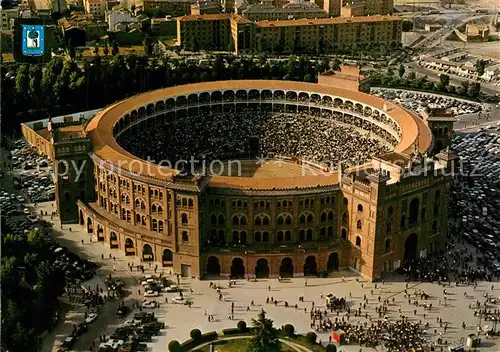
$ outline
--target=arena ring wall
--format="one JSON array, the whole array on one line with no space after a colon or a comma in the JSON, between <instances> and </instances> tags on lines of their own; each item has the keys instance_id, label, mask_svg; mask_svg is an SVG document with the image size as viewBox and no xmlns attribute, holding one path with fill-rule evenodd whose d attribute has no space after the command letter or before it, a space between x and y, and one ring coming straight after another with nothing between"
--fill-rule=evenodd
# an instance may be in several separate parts
<instances>
[{"instance_id":1,"label":"arena ring wall","mask_svg":"<svg viewBox=\"0 0 500 352\"><path fill-rule=\"evenodd\" d=\"M151 125L155 118L165 115L181 116L210 112L236 111L239 106L262 111L320 114L337 113L362 119L384 129L393 142L394 152L407 153L417 150L425 154L432 146L432 133L419 118L394 104L366 94L329 86L297 82L256 80L212 82L173 87L142 94L117 103L102 110L87 125L86 130L92 141L96 198L96 202L88 203L78 202L79 222L97 239L132 256L138 256L144 261L153 261L185 276L201 276L215 274L239 276L298 276L310 273L349 267L369 277L375 277L372 259L375 248L359 239L368 237L368 223L376 222L358 209L376 207L377 199L350 200L345 197L339 187L339 175L335 173L307 176L264 178L219 176L181 178L177 171L141 160L125 150L117 143L116 138L127 129ZM365 218L366 227L359 228L359 220Z\"/></svg>"}]
</instances>

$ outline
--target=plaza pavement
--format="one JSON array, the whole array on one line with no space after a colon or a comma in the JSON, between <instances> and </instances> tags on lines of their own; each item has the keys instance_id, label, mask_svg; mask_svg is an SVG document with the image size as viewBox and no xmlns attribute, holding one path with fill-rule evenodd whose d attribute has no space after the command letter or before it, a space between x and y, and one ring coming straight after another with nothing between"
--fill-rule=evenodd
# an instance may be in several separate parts
<instances>
[{"instance_id":1,"label":"plaza pavement","mask_svg":"<svg viewBox=\"0 0 500 352\"><path fill-rule=\"evenodd\" d=\"M405 283L397 278L389 282L374 284L361 280L357 282L354 275L348 272L343 273L338 272L331 278L294 278L281 282L276 279L264 279L253 282L238 279L236 285L229 289L227 278L212 281L222 286L224 301L219 301L216 290L209 288L209 281L201 281L189 278L181 278L181 286L186 289L185 296L193 298L193 307L164 302L166 296L171 303L176 294L166 293L155 299L161 303L160 307L153 310L158 318L166 323L166 330L150 344L152 352L164 352L169 341L174 340L184 341L189 338L190 329L198 328L203 332L216 331L235 326L239 320L245 320L249 325L260 309L264 309L277 327L290 323L294 325L297 332L304 333L311 331L309 314L313 301L316 308L325 307L325 302L321 295L333 294L338 297L345 297L352 307L358 307L365 294L368 299L368 306L363 312L363 318L351 316L350 322L365 321L364 313L368 312L369 319L378 320L375 309L378 305L378 298L391 300L388 315L391 320L399 317L399 309L413 321L429 322L430 326L426 332L430 341L436 341L439 336L451 343L458 342L469 334L476 332L479 321L468 307L470 303L483 300L483 293L500 298L500 283L494 282L494 290L490 290L493 283L479 282L476 290L471 286L447 286L448 304L444 307L443 286L427 283L410 283L408 292L413 293L417 288L432 296L428 301L419 300L419 303L432 303L433 308L430 312L418 306L415 317L413 301L410 306L404 297ZM83 257L96 262L101 266L98 272L99 278L105 278L109 273L124 280L127 286L124 300L127 305L144 300L137 290L143 291L137 279L143 274L128 269L128 263L141 264L138 258L127 257L119 250L112 250L94 239L90 243L90 237L80 225L64 225L62 232L58 220L54 218L54 237L60 244L68 247ZM87 351L91 340L104 333L108 335L125 319L114 318L114 310L106 309L107 314L100 314L96 322L92 323L88 334L83 341L76 344L74 350ZM483 334L479 351L490 352L500 352L500 341L498 337L487 340ZM57 326L53 333L55 345L59 345L65 335L71 331L72 324L64 322ZM361 347L354 345L339 347L342 352L359 352ZM446 333L436 321L438 317L449 324ZM328 341L328 333L318 333L318 337L325 345ZM273 304L266 304L266 297L272 297L279 302L277 306ZM84 283L93 287L98 282L102 288L102 279L94 278L91 283ZM37 213L42 209L51 209L51 203L40 204ZM231 305L235 303L234 320L229 319ZM214 321L209 322L205 312L214 316ZM153 270L146 265L146 274L153 274ZM305 302L298 302L298 296L305 296ZM500 309L500 305L490 305L491 309ZM364 346L361 351L376 351ZM333 321L337 314L328 313ZM284 307L285 300L290 304L289 308ZM493 324L483 321L481 326ZM466 323L466 330L461 327L462 322ZM109 259L109 253L117 259ZM345 283L340 279L345 274ZM68 317L75 316L69 311ZM43 217L50 222L50 217ZM45 347L44 351L51 351Z\"/></svg>"}]
</instances>

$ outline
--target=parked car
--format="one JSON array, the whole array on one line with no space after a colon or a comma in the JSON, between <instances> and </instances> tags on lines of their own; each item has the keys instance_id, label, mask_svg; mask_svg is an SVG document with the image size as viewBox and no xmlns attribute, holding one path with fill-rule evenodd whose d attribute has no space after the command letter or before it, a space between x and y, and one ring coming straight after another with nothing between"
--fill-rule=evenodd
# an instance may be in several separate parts
<instances>
[{"instance_id":1,"label":"parked car","mask_svg":"<svg viewBox=\"0 0 500 352\"><path fill-rule=\"evenodd\" d=\"M91 323L96 320L98 315L96 314L98 313L90 313L85 320L85 321L87 324Z\"/></svg>"},{"instance_id":2,"label":"parked car","mask_svg":"<svg viewBox=\"0 0 500 352\"><path fill-rule=\"evenodd\" d=\"M142 307L142 308L146 308L153 309L157 307L158 305L159 304L155 301L153 300L151 301L147 301L143 302Z\"/></svg>"},{"instance_id":3,"label":"parked car","mask_svg":"<svg viewBox=\"0 0 500 352\"><path fill-rule=\"evenodd\" d=\"M144 297L155 297L159 296L159 293L157 291L151 290L149 290L144 293Z\"/></svg>"}]
</instances>

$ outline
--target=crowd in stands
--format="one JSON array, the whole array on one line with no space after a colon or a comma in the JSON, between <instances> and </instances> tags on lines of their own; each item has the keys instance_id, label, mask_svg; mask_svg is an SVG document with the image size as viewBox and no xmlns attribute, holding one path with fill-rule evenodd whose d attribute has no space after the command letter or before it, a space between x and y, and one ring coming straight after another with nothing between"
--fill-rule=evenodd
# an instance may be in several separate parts
<instances>
[{"instance_id":1,"label":"crowd in stands","mask_svg":"<svg viewBox=\"0 0 500 352\"><path fill-rule=\"evenodd\" d=\"M249 141L251 137L259 137L259 154L265 156L273 153L278 156L295 157L324 165L337 167L340 162L351 165L365 162L372 157L389 151L388 144L381 141L385 136L391 142L395 143L386 131L359 118L348 117L338 112L333 118L331 112L315 114L264 113L258 113L245 110L236 112L212 113L174 118L163 117L154 122L154 128L130 128L120 135L118 140L122 147L139 157L156 161L168 160L172 165L178 160L190 160L192 156L197 160L203 156L208 160L225 160L249 156Z\"/></svg>"}]
</instances>

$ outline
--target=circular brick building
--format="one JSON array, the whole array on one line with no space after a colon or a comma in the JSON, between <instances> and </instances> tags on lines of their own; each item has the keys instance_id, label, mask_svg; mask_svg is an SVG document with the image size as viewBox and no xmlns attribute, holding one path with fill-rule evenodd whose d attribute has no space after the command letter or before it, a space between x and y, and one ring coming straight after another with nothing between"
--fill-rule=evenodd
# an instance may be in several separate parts
<instances>
[{"instance_id":1,"label":"circular brick building","mask_svg":"<svg viewBox=\"0 0 500 352\"><path fill-rule=\"evenodd\" d=\"M422 156L433 153L433 135L424 120L398 106L366 94L323 85L284 81L244 80L192 84L148 92L117 103L102 110L86 125L85 132L92 144L90 156L93 167L95 196L77 202L79 223L93 236L107 246L167 268L184 276L283 277L310 275L350 268L374 280L399 267L402 263L439 249L446 231L447 206L450 180L442 171L450 168L451 154L443 151L430 160ZM198 115L244 111L263 113L303 114L334 120L341 117L343 123L356 119L366 128L376 130L376 138L390 148L390 152L376 156L363 165L334 171L319 164L290 155L280 157L280 164L272 162L275 154L257 167L251 159L242 161L244 173L237 176L194 173L182 174L180 170L138 158L120 145L120 138L134 129L151 129L163 119L181 119ZM407 172L426 169L433 172Z\"/></svg>"}]
</instances>

